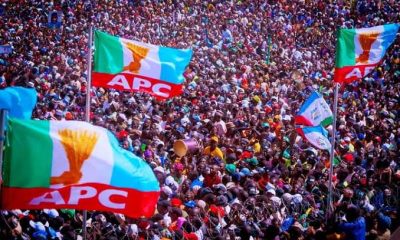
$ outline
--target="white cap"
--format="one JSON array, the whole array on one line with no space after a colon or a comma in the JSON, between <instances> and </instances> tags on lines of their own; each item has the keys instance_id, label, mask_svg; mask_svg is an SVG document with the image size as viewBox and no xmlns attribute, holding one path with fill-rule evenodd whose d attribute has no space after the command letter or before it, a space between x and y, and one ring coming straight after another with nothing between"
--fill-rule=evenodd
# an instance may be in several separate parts
<instances>
[{"instance_id":1,"label":"white cap","mask_svg":"<svg viewBox=\"0 0 400 240\"><path fill-rule=\"evenodd\" d=\"M172 189L171 188L167 186L163 186L161 189L167 196L171 196L173 193Z\"/></svg>"},{"instance_id":2,"label":"white cap","mask_svg":"<svg viewBox=\"0 0 400 240\"><path fill-rule=\"evenodd\" d=\"M282 119L282 120L289 121L291 120L291 116L287 115L284 115Z\"/></svg>"},{"instance_id":3,"label":"white cap","mask_svg":"<svg viewBox=\"0 0 400 240\"><path fill-rule=\"evenodd\" d=\"M170 176L166 178L165 183L167 186L171 187L171 188L173 191L178 189L179 188L179 184L174 180L172 176Z\"/></svg>"},{"instance_id":4,"label":"white cap","mask_svg":"<svg viewBox=\"0 0 400 240\"><path fill-rule=\"evenodd\" d=\"M46 231L45 225L41 222L35 222L31 220L30 223L29 221L31 227L37 231Z\"/></svg>"},{"instance_id":5,"label":"white cap","mask_svg":"<svg viewBox=\"0 0 400 240\"><path fill-rule=\"evenodd\" d=\"M138 233L138 226L135 224L131 224L128 230L128 233L135 235L139 234Z\"/></svg>"},{"instance_id":6,"label":"white cap","mask_svg":"<svg viewBox=\"0 0 400 240\"><path fill-rule=\"evenodd\" d=\"M303 197L299 194L295 194L293 197L293 201L296 203L301 203L303 201Z\"/></svg>"},{"instance_id":7,"label":"white cap","mask_svg":"<svg viewBox=\"0 0 400 240\"><path fill-rule=\"evenodd\" d=\"M273 189L274 191L275 187L273 184L269 183L267 183L266 188L268 190Z\"/></svg>"},{"instance_id":8,"label":"white cap","mask_svg":"<svg viewBox=\"0 0 400 240\"><path fill-rule=\"evenodd\" d=\"M270 189L266 192L269 193L270 193L275 196L276 194L276 193L274 189Z\"/></svg>"},{"instance_id":9,"label":"white cap","mask_svg":"<svg viewBox=\"0 0 400 240\"><path fill-rule=\"evenodd\" d=\"M165 173L165 169L164 171L163 167L159 166L153 169L154 173L155 172Z\"/></svg>"},{"instance_id":10,"label":"white cap","mask_svg":"<svg viewBox=\"0 0 400 240\"><path fill-rule=\"evenodd\" d=\"M50 218L55 218L59 216L59 214L57 210L55 209L44 209L43 212L48 215L49 215Z\"/></svg>"}]
</instances>

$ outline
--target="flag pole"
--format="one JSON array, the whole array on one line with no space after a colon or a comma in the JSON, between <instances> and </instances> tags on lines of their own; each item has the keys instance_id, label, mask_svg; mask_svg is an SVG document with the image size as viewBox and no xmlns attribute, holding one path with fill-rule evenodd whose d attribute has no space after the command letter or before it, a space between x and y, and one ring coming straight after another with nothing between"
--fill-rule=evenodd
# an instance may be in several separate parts
<instances>
[{"instance_id":1,"label":"flag pole","mask_svg":"<svg viewBox=\"0 0 400 240\"><path fill-rule=\"evenodd\" d=\"M91 75L92 69L92 60L93 34L93 28L94 27L90 26L89 33L89 41L87 61L87 76L86 101L85 116L85 120L86 122L90 122L90 104L91 98L90 94L92 77Z\"/></svg>"},{"instance_id":2,"label":"flag pole","mask_svg":"<svg viewBox=\"0 0 400 240\"><path fill-rule=\"evenodd\" d=\"M7 110L5 109L0 109L0 184L2 184L3 180L3 171L2 167L3 165L3 157L5 137L5 129Z\"/></svg>"},{"instance_id":3,"label":"flag pole","mask_svg":"<svg viewBox=\"0 0 400 240\"><path fill-rule=\"evenodd\" d=\"M91 74L92 70L92 57L93 37L93 27L94 26L90 25L89 30L88 48L87 63L87 77L86 96L85 117L85 121L89 123L90 121L90 113L91 93L91 84L92 78ZM82 235L83 240L86 240L86 236L87 232L86 230L87 214L87 210L83 210L83 214L82 233L83 237Z\"/></svg>"},{"instance_id":4,"label":"flag pole","mask_svg":"<svg viewBox=\"0 0 400 240\"><path fill-rule=\"evenodd\" d=\"M333 212L333 205L332 192L333 184L332 180L333 174L333 164L335 152L336 131L337 110L338 100L338 96L339 84L335 83L334 99L333 110L333 120L332 137L331 141L330 162L329 174L328 197L328 203L326 215L326 221L330 217Z\"/></svg>"}]
</instances>

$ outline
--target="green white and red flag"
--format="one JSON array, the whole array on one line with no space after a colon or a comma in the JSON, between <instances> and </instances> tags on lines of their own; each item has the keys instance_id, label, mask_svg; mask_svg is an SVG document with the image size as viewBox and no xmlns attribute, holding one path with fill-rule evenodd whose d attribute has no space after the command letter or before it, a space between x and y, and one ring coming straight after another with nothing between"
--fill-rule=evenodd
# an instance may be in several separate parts
<instances>
[{"instance_id":1,"label":"green white and red flag","mask_svg":"<svg viewBox=\"0 0 400 240\"><path fill-rule=\"evenodd\" d=\"M154 45L118 37L99 31L95 31L94 36L95 49L94 60L94 71L92 75L93 86L108 88L113 88L119 90L139 92L145 92L159 99L165 99L180 95L184 91L182 90L184 79L183 74L192 57L192 49L178 49Z\"/></svg>"},{"instance_id":2,"label":"green white and red flag","mask_svg":"<svg viewBox=\"0 0 400 240\"><path fill-rule=\"evenodd\" d=\"M39 121L10 119L7 134L8 144L6 148L3 169L3 184L1 194L1 209L55 209L66 208L88 210L98 210L122 213L130 217L153 216L159 195L159 184L152 170L144 160L119 147L119 143L112 133L105 129L85 122L75 121Z\"/></svg>"},{"instance_id":3,"label":"green white and red flag","mask_svg":"<svg viewBox=\"0 0 400 240\"><path fill-rule=\"evenodd\" d=\"M340 29L338 33L338 37L336 49L336 59L334 81L340 83L348 83L364 77L370 73L382 60L391 44L393 43L396 37L400 24L388 24L386 25L376 26L371 28L349 29Z\"/></svg>"}]
</instances>

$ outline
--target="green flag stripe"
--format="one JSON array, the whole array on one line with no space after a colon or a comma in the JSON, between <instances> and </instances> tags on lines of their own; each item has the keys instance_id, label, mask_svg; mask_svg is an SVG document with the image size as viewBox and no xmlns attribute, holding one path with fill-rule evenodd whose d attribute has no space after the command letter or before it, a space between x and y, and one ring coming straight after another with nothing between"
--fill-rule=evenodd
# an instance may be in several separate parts
<instances>
[{"instance_id":1,"label":"green flag stripe","mask_svg":"<svg viewBox=\"0 0 400 240\"><path fill-rule=\"evenodd\" d=\"M356 33L355 29L340 29L338 33L336 51L336 68L341 68L345 66L353 66L356 64L355 55L355 45L354 40Z\"/></svg>"},{"instance_id":2,"label":"green flag stripe","mask_svg":"<svg viewBox=\"0 0 400 240\"><path fill-rule=\"evenodd\" d=\"M320 124L325 127L326 126L327 126L333 123L333 117L331 116L327 118L322 121L321 122Z\"/></svg>"},{"instance_id":3,"label":"green flag stripe","mask_svg":"<svg viewBox=\"0 0 400 240\"><path fill-rule=\"evenodd\" d=\"M107 34L100 31L95 31L95 36L94 40L95 44L94 65L94 71L97 72L115 74L121 72L123 69L123 49L118 37L115 37Z\"/></svg>"},{"instance_id":4,"label":"green flag stripe","mask_svg":"<svg viewBox=\"0 0 400 240\"><path fill-rule=\"evenodd\" d=\"M50 181L52 162L53 143L49 135L49 131L50 127L49 122L43 121L30 121L13 119L9 121L9 127L7 133L7 140L9 141L5 152L3 178L4 176L4 185L10 187L32 188L37 187L50 187Z\"/></svg>"}]
</instances>

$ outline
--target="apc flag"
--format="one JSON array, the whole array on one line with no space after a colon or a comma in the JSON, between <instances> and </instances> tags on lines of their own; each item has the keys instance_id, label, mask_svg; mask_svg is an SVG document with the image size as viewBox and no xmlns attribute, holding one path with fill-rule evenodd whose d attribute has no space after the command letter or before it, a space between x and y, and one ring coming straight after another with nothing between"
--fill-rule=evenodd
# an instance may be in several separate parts
<instances>
[{"instance_id":1,"label":"apc flag","mask_svg":"<svg viewBox=\"0 0 400 240\"><path fill-rule=\"evenodd\" d=\"M388 24L369 28L351 29L340 29L338 33L338 37L336 49L336 62L334 78L334 82L344 83L348 83L364 77L368 74L380 63L386 52L395 39L399 28L400 24Z\"/></svg>"},{"instance_id":2,"label":"apc flag","mask_svg":"<svg viewBox=\"0 0 400 240\"><path fill-rule=\"evenodd\" d=\"M300 125L312 126L316 126L320 125L325 126L332 124L333 120L333 115L331 110L329 106L321 95L316 91L314 91L301 107L298 113L295 117L295 124Z\"/></svg>"},{"instance_id":3,"label":"apc flag","mask_svg":"<svg viewBox=\"0 0 400 240\"><path fill-rule=\"evenodd\" d=\"M0 90L0 109L4 109L8 110L8 116L10 117L24 119L30 119L34 108L36 104L37 100L37 93L34 88L14 87L9 87L4 89Z\"/></svg>"},{"instance_id":4,"label":"apc flag","mask_svg":"<svg viewBox=\"0 0 400 240\"><path fill-rule=\"evenodd\" d=\"M94 71L92 75L94 86L123 90L149 93L159 99L167 99L181 94L184 80L183 74L192 57L192 50L188 49L177 49L153 45L132 40L116 37L100 31L95 31L95 40Z\"/></svg>"},{"instance_id":5,"label":"apc flag","mask_svg":"<svg viewBox=\"0 0 400 240\"><path fill-rule=\"evenodd\" d=\"M328 133L326 129L325 129L321 126L315 126L311 127L307 127L297 128L296 130L302 137L306 139L314 146L319 149L324 150L328 150L328 152L331 148L331 144L328 138Z\"/></svg>"},{"instance_id":6,"label":"apc flag","mask_svg":"<svg viewBox=\"0 0 400 240\"><path fill-rule=\"evenodd\" d=\"M79 121L42 121L10 119L7 134L9 141L5 153L3 177L4 181L1 198L3 209L57 209L64 208L118 212L131 217L153 216L159 195L159 184L152 170L146 162L132 153L120 148L117 140L112 133L103 128Z\"/></svg>"}]
</instances>

